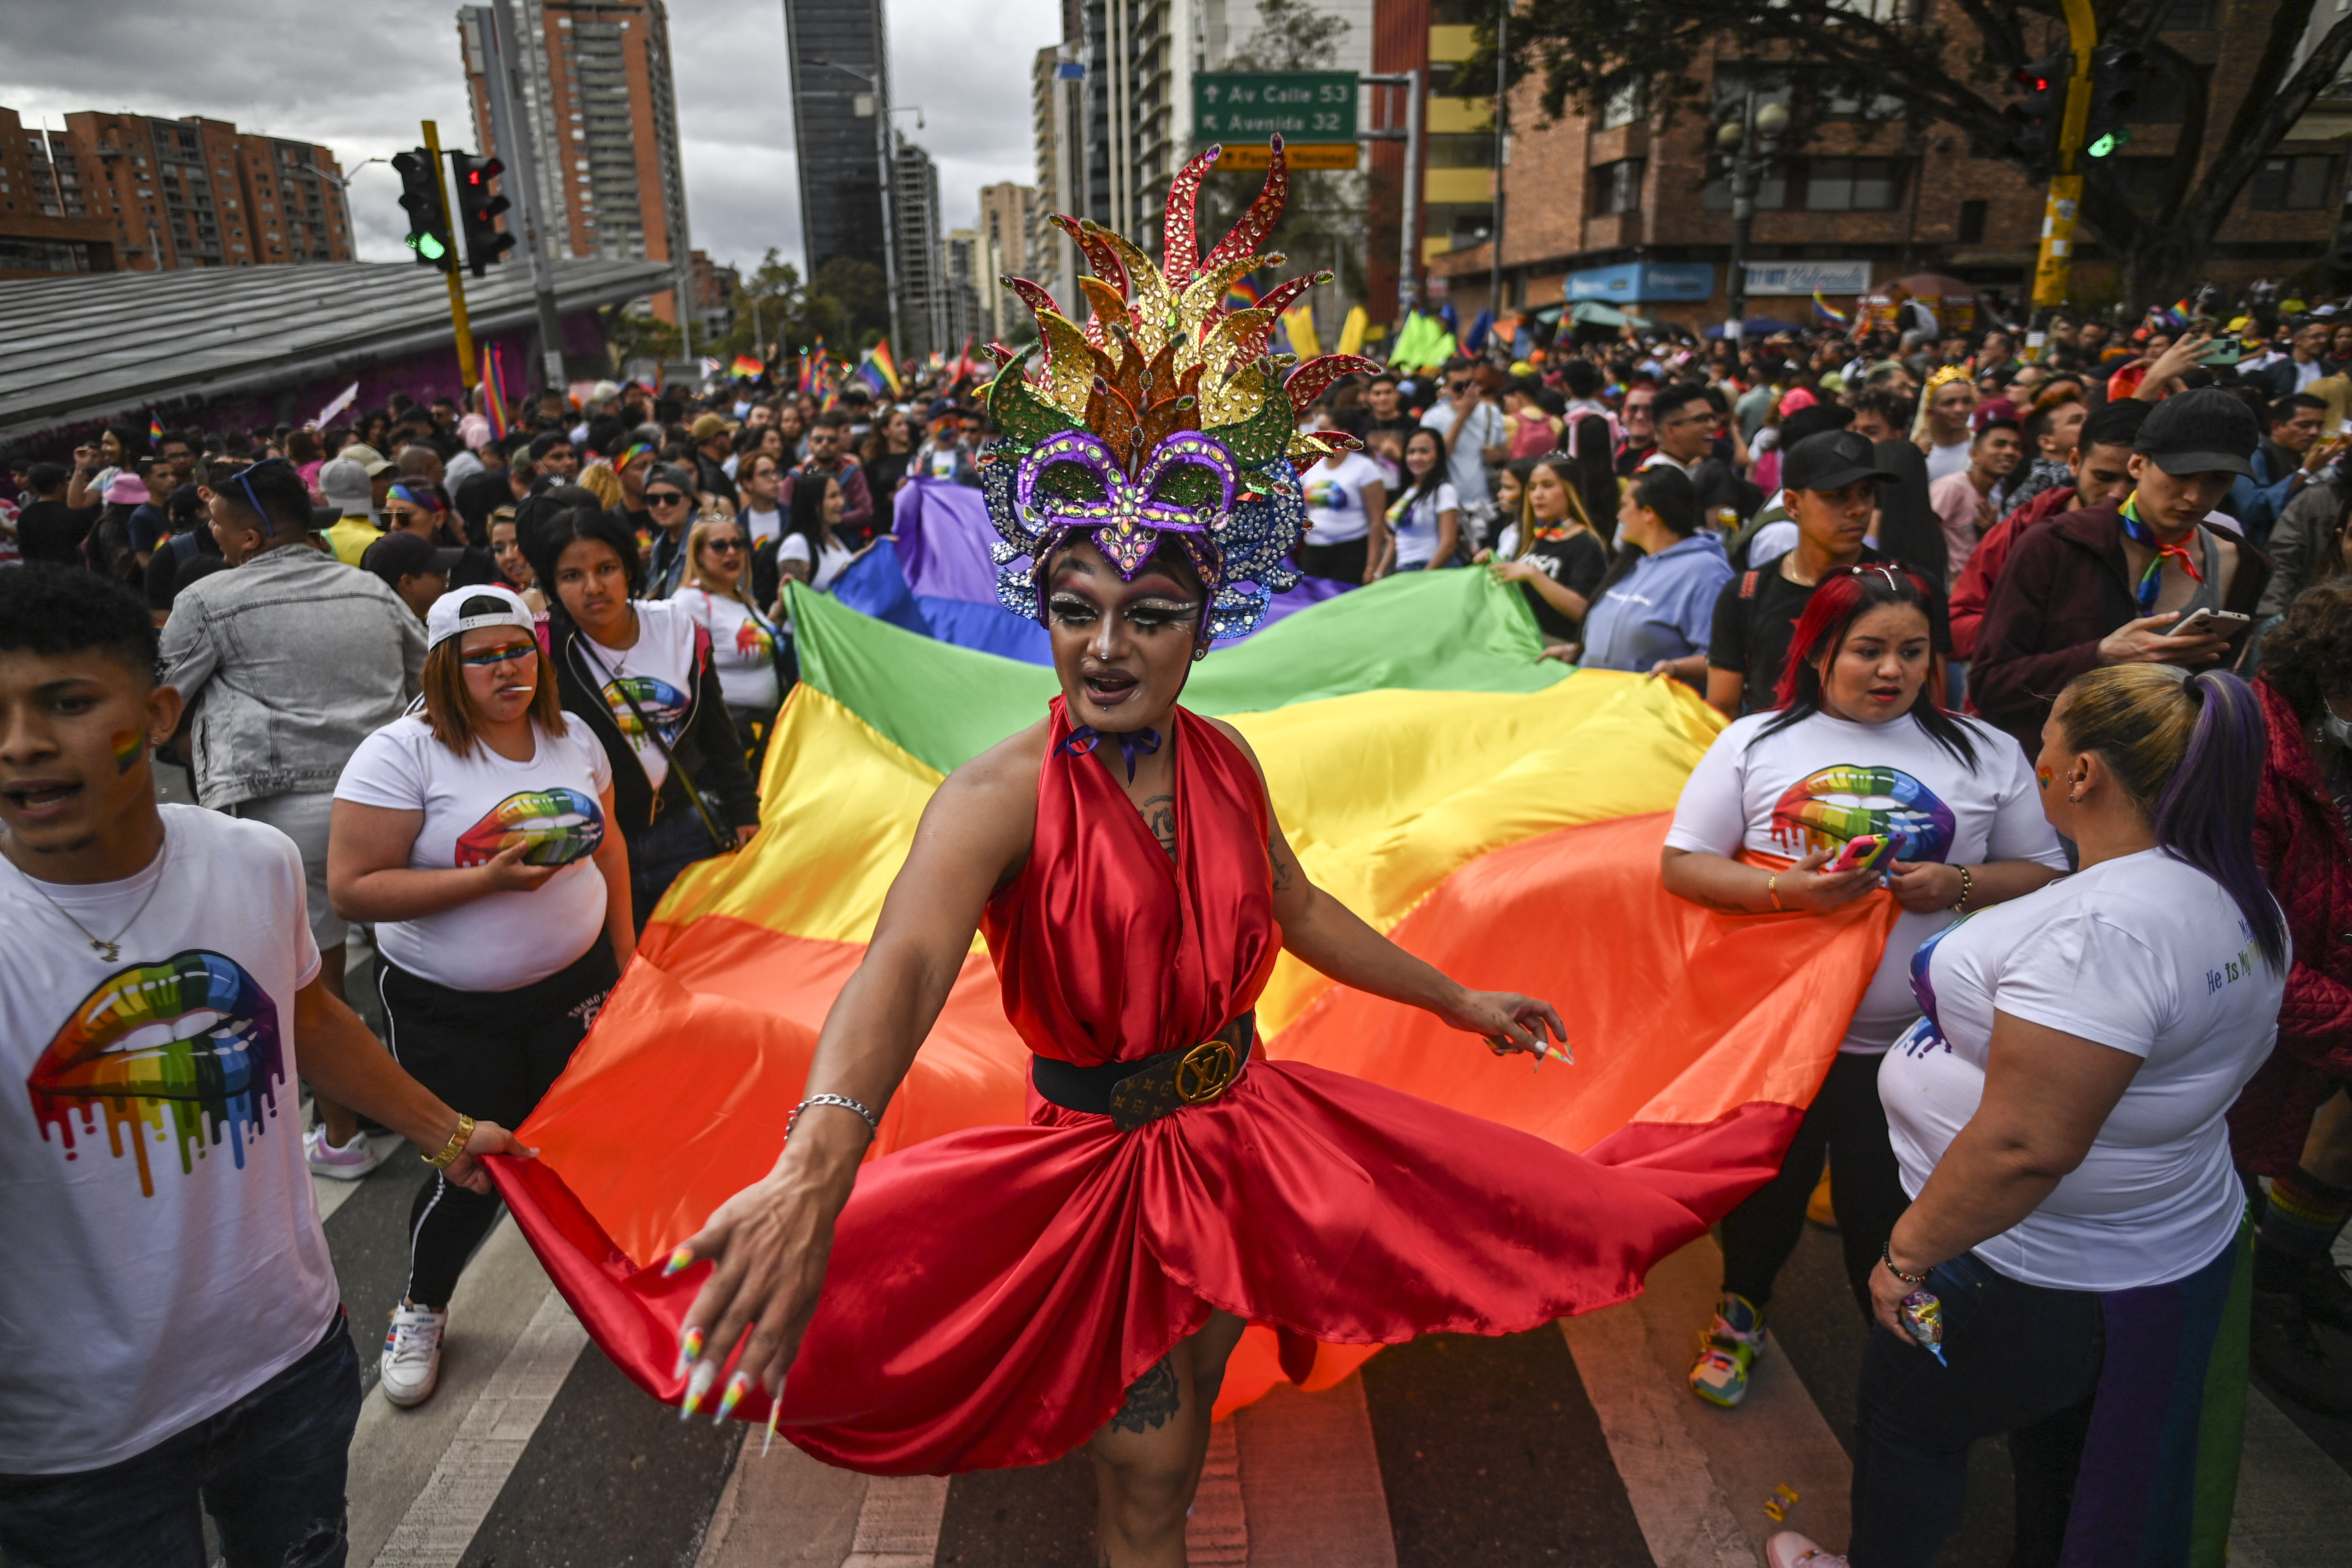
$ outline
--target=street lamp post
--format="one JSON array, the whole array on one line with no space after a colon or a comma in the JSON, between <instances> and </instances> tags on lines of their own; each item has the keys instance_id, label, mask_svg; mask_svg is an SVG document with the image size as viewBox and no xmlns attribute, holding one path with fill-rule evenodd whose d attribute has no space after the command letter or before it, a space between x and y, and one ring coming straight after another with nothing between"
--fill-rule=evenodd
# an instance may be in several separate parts
<instances>
[{"instance_id":1,"label":"street lamp post","mask_svg":"<svg viewBox=\"0 0 2352 1568\"><path fill-rule=\"evenodd\" d=\"M1727 289L1730 314L1725 329L1727 338L1735 343L1742 340L1747 302L1746 257L1749 247L1763 162L1790 121L1787 107L1775 101L1759 105L1753 81L1745 86L1740 119L1726 121L1717 133L1717 146L1731 154L1730 184L1732 197L1733 228Z\"/></svg>"},{"instance_id":2,"label":"street lamp post","mask_svg":"<svg viewBox=\"0 0 2352 1568\"><path fill-rule=\"evenodd\" d=\"M884 81L876 76L835 62L816 59L814 63L844 72L869 86L868 99L877 128L877 154L883 232L887 304L894 353L904 342L899 326L899 280L896 259L892 160L890 154L890 120Z\"/></svg>"}]
</instances>

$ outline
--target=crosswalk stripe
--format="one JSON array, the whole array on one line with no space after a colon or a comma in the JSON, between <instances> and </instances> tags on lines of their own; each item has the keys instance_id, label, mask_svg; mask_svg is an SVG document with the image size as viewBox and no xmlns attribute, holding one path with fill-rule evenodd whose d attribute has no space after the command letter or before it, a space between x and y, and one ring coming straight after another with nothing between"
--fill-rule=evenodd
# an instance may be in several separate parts
<instances>
[{"instance_id":1,"label":"crosswalk stripe","mask_svg":"<svg viewBox=\"0 0 2352 1568\"><path fill-rule=\"evenodd\" d=\"M1187 1568L1245 1568L1251 1559L1251 1537L1240 1479L1240 1458L1235 1420L1231 1418L1213 1424L1201 1479L1186 1526Z\"/></svg>"},{"instance_id":2,"label":"crosswalk stripe","mask_svg":"<svg viewBox=\"0 0 2352 1568\"><path fill-rule=\"evenodd\" d=\"M869 1479L860 1510L850 1552L842 1568L930 1568L935 1558L950 1482L946 1477L895 1477Z\"/></svg>"},{"instance_id":3,"label":"crosswalk stripe","mask_svg":"<svg viewBox=\"0 0 2352 1568\"><path fill-rule=\"evenodd\" d=\"M829 1467L781 1439L763 1456L758 1436L744 1441L706 1532L695 1568L839 1568L855 1544L869 1482L866 1476Z\"/></svg>"},{"instance_id":4,"label":"crosswalk stripe","mask_svg":"<svg viewBox=\"0 0 2352 1568\"><path fill-rule=\"evenodd\" d=\"M1772 1346L1757 1361L1747 1399L1737 1411L1716 1410L1689 1395L1685 1378L1697 1334L1717 1300L1722 1258L1713 1239L1703 1237L1654 1268L1642 1298L1605 1311L1564 1321L1562 1326L1654 1558L1664 1568L1728 1568L1759 1562L1764 1542L1784 1527L1798 1528L1825 1542L1842 1542L1847 1534L1851 1464L1793 1368ZM1769 1519L1763 1507L1781 1487L1800 1499L1781 1523Z\"/></svg>"},{"instance_id":5,"label":"crosswalk stripe","mask_svg":"<svg viewBox=\"0 0 2352 1568\"><path fill-rule=\"evenodd\" d=\"M2352 1562L2352 1479L2258 1388L2248 1389L2243 1454L2229 1542L2231 1568L2313 1568Z\"/></svg>"},{"instance_id":6,"label":"crosswalk stripe","mask_svg":"<svg viewBox=\"0 0 2352 1568\"><path fill-rule=\"evenodd\" d=\"M435 1398L415 1409L399 1410L370 1388L351 1447L351 1561L354 1564L372 1564L427 1486L446 1452L464 1426L476 1401L490 1384L552 1290L546 1275L510 1218L502 1218L462 1274L451 1304L451 1322ZM383 1318L362 1310L352 1321L362 1357L373 1359L382 1338Z\"/></svg>"},{"instance_id":7,"label":"crosswalk stripe","mask_svg":"<svg viewBox=\"0 0 2352 1568\"><path fill-rule=\"evenodd\" d=\"M333 1179L314 1174L310 1178L320 1220L322 1225L359 1190L362 1182ZM370 1134L371 1147L380 1152L386 1163L394 1159L400 1152L409 1147L406 1140L396 1133Z\"/></svg>"},{"instance_id":8,"label":"crosswalk stripe","mask_svg":"<svg viewBox=\"0 0 2352 1568\"><path fill-rule=\"evenodd\" d=\"M1361 1379L1353 1375L1333 1388L1309 1394L1282 1384L1234 1417L1239 1486L1245 1510L1250 1568L1397 1568L1386 1497Z\"/></svg>"},{"instance_id":9,"label":"crosswalk stripe","mask_svg":"<svg viewBox=\"0 0 2352 1568\"><path fill-rule=\"evenodd\" d=\"M526 1328L466 1414L458 1431L376 1561L376 1568L456 1568L587 1342L586 1333L557 1292L545 1290Z\"/></svg>"}]
</instances>

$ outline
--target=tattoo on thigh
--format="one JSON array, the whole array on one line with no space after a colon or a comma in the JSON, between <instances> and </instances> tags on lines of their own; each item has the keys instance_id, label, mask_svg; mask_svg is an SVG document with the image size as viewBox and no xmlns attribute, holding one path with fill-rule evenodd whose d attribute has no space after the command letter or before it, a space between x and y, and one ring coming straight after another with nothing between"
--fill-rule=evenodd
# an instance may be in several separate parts
<instances>
[{"instance_id":1,"label":"tattoo on thigh","mask_svg":"<svg viewBox=\"0 0 2352 1568\"><path fill-rule=\"evenodd\" d=\"M1143 1374L1129 1390L1125 1404L1110 1424L1114 1430L1140 1434L1148 1428L1158 1429L1180 1409L1179 1384L1172 1364L1172 1357L1164 1357Z\"/></svg>"}]
</instances>

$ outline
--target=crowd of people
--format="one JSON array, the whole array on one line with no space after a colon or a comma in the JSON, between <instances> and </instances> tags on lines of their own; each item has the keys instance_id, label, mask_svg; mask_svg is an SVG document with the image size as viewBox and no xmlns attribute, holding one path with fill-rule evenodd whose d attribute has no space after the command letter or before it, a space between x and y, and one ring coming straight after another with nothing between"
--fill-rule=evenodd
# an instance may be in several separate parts
<instances>
[{"instance_id":1,"label":"crowd of people","mask_svg":"<svg viewBox=\"0 0 2352 1568\"><path fill-rule=\"evenodd\" d=\"M1298 569L1340 592L1412 572L1482 571L1523 600L1544 658L1683 683L1727 721L1685 788L1660 872L1669 892L1729 917L1814 919L1884 889L1900 910L1835 1060L1776 1173L1722 1220L1723 1291L1688 1378L1696 1397L1737 1408L1767 1347L1773 1285L1811 1214L1834 1217L1857 1310L1879 1321L1863 1367L1853 1562L1927 1563L1956 1522L1969 1444L1999 1434L2050 1491L2020 1513L2020 1561L2084 1561L2079 1532L2119 1529L2157 1556L2190 1529L2199 1411L2243 1397L2201 1370L2234 1331L2270 1389L2319 1411L2352 1415L2352 1362L2314 1330L2352 1333L2352 1288L2331 1258L2352 1194L2352 321L2263 310L2229 321L2051 321L2028 359L2012 331L1830 331L1725 344L1658 332L1498 345L1421 373L1348 375L1299 413L1300 430L1353 437L1299 466ZM40 1125L0 1140L0 1183L55 1198L13 1207L0 1322L81 1321L77 1371L12 1356L0 1379L0 1548L26 1563L127 1562L194 1538L199 1489L231 1563L278 1561L339 1523L354 1363L304 1176L363 1177L395 1131L428 1155L379 1377L396 1405L432 1396L457 1275L498 1213L482 1170L572 1057L676 879L753 836L760 757L798 673L787 584L822 594L881 541L909 485L977 485L1000 436L965 385L877 405L856 384L820 401L758 380L686 395L611 384L533 399L507 433L460 402L396 400L331 429L105 431L85 447L13 461L0 522L1 841L10 983L0 994ZM1338 974L1444 1013L1468 994L1339 920L1303 879L1271 907ZM1202 619L1199 563L1052 586L1056 662L1095 658L1143 587ZM358 940L373 951L383 1043L351 1011L343 954ZM1486 999L1489 1034L1539 1047L1541 1003ZM266 1121L299 1076L317 1110L298 1152ZM1255 799L1232 746L1186 729L1186 753ZM75 1391L168 1360L184 1372L95 1404ZM156 763L185 768L198 807L155 805ZM194 1033L122 1056L110 1044L155 1021ZM1198 1347L1177 1371L1197 1396L1223 1360ZM1919 1296L1941 1300L1941 1344L1922 1348ZM2240 1267L2251 1269L2251 1322L2228 1316ZM1837 1561L1782 1537L1776 1563ZM102 1152L137 1152L132 1193ZM873 1068L856 1110L896 1081ZM970 929L923 935L961 954Z\"/></svg>"}]
</instances>

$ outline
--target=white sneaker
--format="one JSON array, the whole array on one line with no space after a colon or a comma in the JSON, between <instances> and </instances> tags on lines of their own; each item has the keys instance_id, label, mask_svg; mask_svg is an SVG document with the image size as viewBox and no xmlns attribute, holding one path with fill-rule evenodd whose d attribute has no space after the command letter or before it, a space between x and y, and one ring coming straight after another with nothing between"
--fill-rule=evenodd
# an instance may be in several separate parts
<instances>
[{"instance_id":1,"label":"white sneaker","mask_svg":"<svg viewBox=\"0 0 2352 1568\"><path fill-rule=\"evenodd\" d=\"M383 1155L374 1149L365 1131L355 1132L352 1142L340 1147L332 1143L323 1125L307 1131L304 1139L305 1154L310 1170L315 1174L335 1180L354 1181L362 1178L383 1163Z\"/></svg>"},{"instance_id":2,"label":"white sneaker","mask_svg":"<svg viewBox=\"0 0 2352 1568\"><path fill-rule=\"evenodd\" d=\"M1769 1568L1848 1568L1848 1560L1844 1555L1832 1553L1820 1547L1807 1537L1794 1531L1781 1531L1769 1538L1766 1544L1766 1558Z\"/></svg>"},{"instance_id":3,"label":"white sneaker","mask_svg":"<svg viewBox=\"0 0 2352 1568\"><path fill-rule=\"evenodd\" d=\"M448 1314L414 1307L404 1301L390 1313L390 1325L380 1361L379 1378L386 1398L396 1406L412 1407L428 1399L435 1390Z\"/></svg>"}]
</instances>

